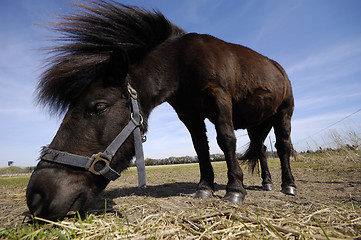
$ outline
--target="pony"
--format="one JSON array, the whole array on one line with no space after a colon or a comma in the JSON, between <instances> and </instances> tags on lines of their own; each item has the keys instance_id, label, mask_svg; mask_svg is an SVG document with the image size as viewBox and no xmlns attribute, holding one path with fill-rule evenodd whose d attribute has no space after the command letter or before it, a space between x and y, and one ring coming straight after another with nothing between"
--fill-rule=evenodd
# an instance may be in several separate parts
<instances>
[{"instance_id":1,"label":"pony","mask_svg":"<svg viewBox=\"0 0 361 240\"><path fill-rule=\"evenodd\" d=\"M218 144L223 152L226 160L228 181L223 199L235 203L241 203L247 194L243 181L243 173L235 154L236 146L235 129L247 129L250 140L249 148L243 157L254 167L260 162L263 190L274 190L267 162L264 141L273 126L276 137L276 146L282 169L282 192L289 195L296 195L296 187L290 166L291 144L290 140L291 124L294 102L291 84L284 69L276 62L246 47L226 42L210 35L186 32L172 23L158 11L144 9L112 2L99 1L86 5L77 5L81 11L62 16L62 20L53 24L54 30L61 34L58 45L49 49L50 55L47 67L42 75L37 88L38 101L53 113L64 114L63 120L53 140L42 152L38 163L29 181L26 193L27 203L31 214L52 220L61 219L70 211L85 211L96 195L102 191L111 180L117 179L122 171L129 167L134 154L142 160L141 135L147 131L149 114L157 106L168 101L189 131L199 161L200 180L193 198L211 198L215 190L213 169L210 160L209 148L204 120L209 119L215 126Z\"/></svg>"}]
</instances>

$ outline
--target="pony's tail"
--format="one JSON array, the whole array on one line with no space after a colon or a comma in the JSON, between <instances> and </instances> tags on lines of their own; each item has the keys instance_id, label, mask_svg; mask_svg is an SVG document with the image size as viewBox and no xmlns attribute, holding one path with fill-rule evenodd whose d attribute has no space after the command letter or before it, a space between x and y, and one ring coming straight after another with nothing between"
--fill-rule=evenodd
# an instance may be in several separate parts
<instances>
[{"instance_id":1,"label":"pony's tail","mask_svg":"<svg viewBox=\"0 0 361 240\"><path fill-rule=\"evenodd\" d=\"M259 155L259 149L258 151L250 144L247 150L246 151L239 160L243 161L243 164L247 164L249 169L252 173L253 174L257 166L257 170L259 164L258 164L260 156Z\"/></svg>"}]
</instances>

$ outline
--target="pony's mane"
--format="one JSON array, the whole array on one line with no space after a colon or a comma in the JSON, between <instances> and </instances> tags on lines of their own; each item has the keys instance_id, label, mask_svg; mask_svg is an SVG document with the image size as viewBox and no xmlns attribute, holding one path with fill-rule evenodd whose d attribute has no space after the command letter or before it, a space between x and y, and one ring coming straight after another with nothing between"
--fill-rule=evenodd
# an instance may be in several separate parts
<instances>
[{"instance_id":1,"label":"pony's mane","mask_svg":"<svg viewBox=\"0 0 361 240\"><path fill-rule=\"evenodd\" d=\"M113 50L117 47L122 47L128 54L131 63L135 63L143 58L147 53L166 40L170 38L184 34L185 32L170 22L159 12L153 10L152 12L136 7L132 7L113 2L98 1L100 2L91 2L88 6L84 5L76 5L80 9L78 13L61 16L62 22L52 23L54 30L60 33L61 37L56 40L62 43L48 50L52 55L48 60L49 65L46 70L42 75L38 87L38 102L49 107L52 112L64 112L82 93L96 77L108 61Z\"/></svg>"}]
</instances>

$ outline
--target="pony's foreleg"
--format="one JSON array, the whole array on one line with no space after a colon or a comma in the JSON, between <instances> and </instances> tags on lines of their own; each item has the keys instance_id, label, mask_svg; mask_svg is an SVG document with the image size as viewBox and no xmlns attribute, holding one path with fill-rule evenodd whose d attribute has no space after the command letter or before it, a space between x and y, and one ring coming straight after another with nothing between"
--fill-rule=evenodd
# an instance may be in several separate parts
<instances>
[{"instance_id":1,"label":"pony's foreleg","mask_svg":"<svg viewBox=\"0 0 361 240\"><path fill-rule=\"evenodd\" d=\"M222 102L227 99L221 97L216 99L216 108L217 112L216 117L213 121L215 125L217 134L217 142L224 154L226 160L228 171L227 170L228 181L226 189L226 194L223 199L234 203L238 203L243 201L246 194L247 194L243 184L243 173L235 154L236 148L236 138L233 125L232 118L232 105L229 100L229 102Z\"/></svg>"},{"instance_id":2,"label":"pony's foreleg","mask_svg":"<svg viewBox=\"0 0 361 240\"><path fill-rule=\"evenodd\" d=\"M194 147L198 157L200 169L200 181L197 187L197 190L193 198L209 198L213 196L214 186L214 174L212 166L210 161L208 141L206 134L206 127L204 122L204 118L198 117L192 115L178 114L180 120L184 123L191 135Z\"/></svg>"}]
</instances>

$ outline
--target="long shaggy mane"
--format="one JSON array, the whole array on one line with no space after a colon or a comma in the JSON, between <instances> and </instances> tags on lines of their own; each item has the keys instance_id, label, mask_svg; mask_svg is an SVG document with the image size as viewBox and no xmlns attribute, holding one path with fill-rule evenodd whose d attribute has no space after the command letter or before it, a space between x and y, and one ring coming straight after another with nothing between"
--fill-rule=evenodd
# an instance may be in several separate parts
<instances>
[{"instance_id":1,"label":"long shaggy mane","mask_svg":"<svg viewBox=\"0 0 361 240\"><path fill-rule=\"evenodd\" d=\"M147 53L166 40L186 33L184 31L170 22L158 11L149 11L136 7L127 6L115 2L97 1L86 4L77 4L78 12L74 14L68 14L60 17L60 21L51 24L52 29L61 34L56 40L60 44L48 50L51 55L48 60L48 64L46 69L42 75L38 85L37 92L38 102L48 107L53 112L64 112L83 92L99 75L104 67L107 63L114 48L121 47L127 52L131 64L140 61Z\"/></svg>"}]
</instances>

